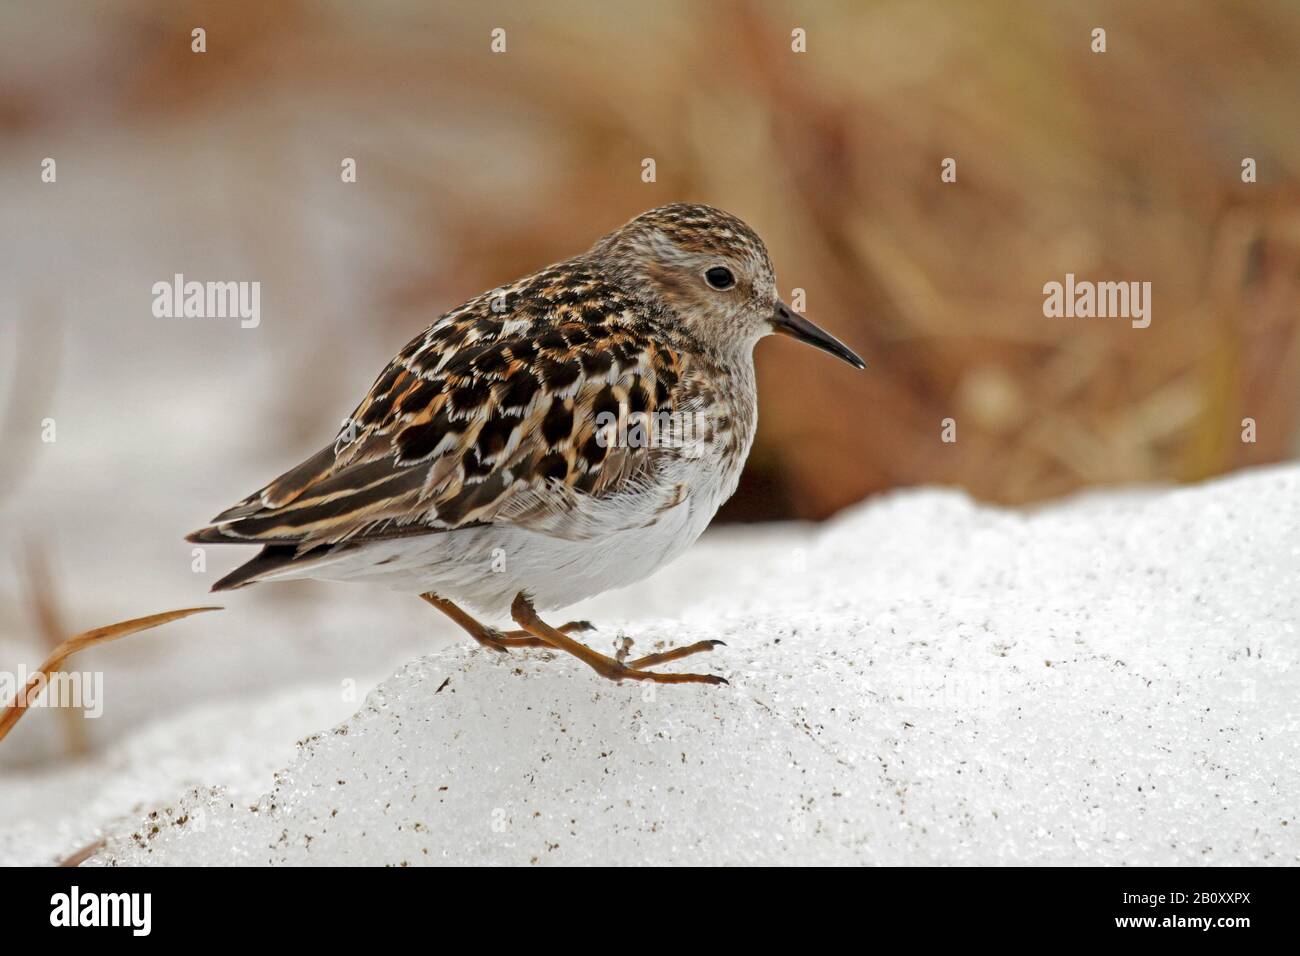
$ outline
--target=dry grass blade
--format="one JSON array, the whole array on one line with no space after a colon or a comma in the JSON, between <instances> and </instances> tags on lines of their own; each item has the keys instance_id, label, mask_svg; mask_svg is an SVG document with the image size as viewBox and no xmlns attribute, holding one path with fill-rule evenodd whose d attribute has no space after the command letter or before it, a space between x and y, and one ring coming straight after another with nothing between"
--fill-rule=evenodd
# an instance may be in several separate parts
<instances>
[{"instance_id":1,"label":"dry grass blade","mask_svg":"<svg viewBox=\"0 0 1300 956\"><path fill-rule=\"evenodd\" d=\"M76 868L92 857L106 845L105 839L99 839L77 851L57 864L59 868Z\"/></svg>"},{"instance_id":2,"label":"dry grass blade","mask_svg":"<svg viewBox=\"0 0 1300 956\"><path fill-rule=\"evenodd\" d=\"M50 655L30 678L20 694L0 715L0 740L4 739L21 718L28 708L23 705L37 689L45 685L49 679L69 657L89 647L104 643L199 613L223 609L218 606L206 606L169 611L116 623L87 631L63 641Z\"/></svg>"},{"instance_id":3,"label":"dry grass blade","mask_svg":"<svg viewBox=\"0 0 1300 956\"><path fill-rule=\"evenodd\" d=\"M49 567L42 548L37 542L31 541L27 548L28 593L37 628L46 649L52 651L60 645L67 630L63 625L59 604ZM65 740L65 754L69 756L84 755L89 749L88 737L82 714L72 708L59 708L59 717L63 725Z\"/></svg>"}]
</instances>

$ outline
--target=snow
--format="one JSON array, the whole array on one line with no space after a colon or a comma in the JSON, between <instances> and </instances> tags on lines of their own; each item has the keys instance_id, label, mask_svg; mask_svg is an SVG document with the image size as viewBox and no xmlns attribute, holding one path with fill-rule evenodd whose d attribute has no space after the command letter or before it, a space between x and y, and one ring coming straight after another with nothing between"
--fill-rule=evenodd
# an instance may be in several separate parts
<instances>
[{"instance_id":1,"label":"snow","mask_svg":"<svg viewBox=\"0 0 1300 956\"><path fill-rule=\"evenodd\" d=\"M91 864L750 864L1295 864L1300 861L1297 623L1300 618L1300 466L1251 471L1190 489L1099 492L1029 514L978 506L958 492L919 488L868 501L825 525L721 529L648 583L577 606L563 617L591 617L601 629L582 637L603 651L628 634L639 652L716 637L728 645L671 666L722 673L730 686L611 684L569 657L529 650L504 658L462 640L405 665L373 689L351 717L336 684L280 685L137 729L90 765L0 778L0 862L50 862L102 836L107 842ZM357 641L386 626L374 609L366 622L351 622Z\"/></svg>"}]
</instances>

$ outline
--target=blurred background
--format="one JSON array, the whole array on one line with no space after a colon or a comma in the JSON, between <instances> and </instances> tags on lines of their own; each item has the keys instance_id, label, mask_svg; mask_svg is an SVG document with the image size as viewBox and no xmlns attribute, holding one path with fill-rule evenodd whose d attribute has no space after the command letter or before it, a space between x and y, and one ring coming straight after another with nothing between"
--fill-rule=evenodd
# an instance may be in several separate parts
<instances>
[{"instance_id":1,"label":"blurred background","mask_svg":"<svg viewBox=\"0 0 1300 956\"><path fill-rule=\"evenodd\" d=\"M577 252L639 211L671 201L705 201L741 215L768 240L783 295L804 288L807 313L867 358L866 374L783 339L759 345L760 431L740 489L719 520L819 519L882 490L922 484L954 485L987 502L1028 505L1098 485L1190 481L1295 456L1300 427L1300 7L1295 2L941 2L493 3L50 0L0 7L0 669L34 666L57 635L205 599L207 585L248 553L210 548L202 569L182 535L321 446L396 349L445 310L482 290ZM340 678L382 676L450 631L418 602L371 589L293 583L228 596L229 610L89 653L86 666L109 669L112 704L92 728L32 716L4 745L0 765L93 748L145 716L299 677L337 688ZM155 319L151 286L173 277L261 282L261 326L244 330L236 319ZM1065 277L1152 283L1152 322L1044 318L1042 286ZM957 159L957 183L940 182L943 158ZM1092 53L1092 28L1107 30L1107 53ZM1242 183L1243 158L1257 161L1258 183ZM1257 442L1241 442L1242 418L1257 421ZM940 441L943 419L957 420L957 442ZM490 52L492 29L505 29L506 53ZM343 159L356 159L357 182L340 181ZM207 53L191 52L193 28L205 29ZM806 30L807 53L791 52L793 29ZM57 182L41 182L44 158L56 159ZM656 182L642 181L643 159L655 159Z\"/></svg>"}]
</instances>

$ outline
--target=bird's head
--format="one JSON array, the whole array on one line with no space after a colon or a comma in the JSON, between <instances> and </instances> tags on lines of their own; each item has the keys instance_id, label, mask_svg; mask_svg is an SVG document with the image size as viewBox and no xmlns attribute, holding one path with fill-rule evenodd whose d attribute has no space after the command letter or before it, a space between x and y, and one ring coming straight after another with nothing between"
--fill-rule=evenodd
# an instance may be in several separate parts
<instances>
[{"instance_id":1,"label":"bird's head","mask_svg":"<svg viewBox=\"0 0 1300 956\"><path fill-rule=\"evenodd\" d=\"M599 240L590 253L606 269L625 278L628 285L659 306L706 345L723 351L751 348L758 339L775 331L815 346L859 368L866 367L862 360L842 343L788 307L777 295L774 271L765 244L751 228L735 216L705 204L671 204L644 213Z\"/></svg>"}]
</instances>

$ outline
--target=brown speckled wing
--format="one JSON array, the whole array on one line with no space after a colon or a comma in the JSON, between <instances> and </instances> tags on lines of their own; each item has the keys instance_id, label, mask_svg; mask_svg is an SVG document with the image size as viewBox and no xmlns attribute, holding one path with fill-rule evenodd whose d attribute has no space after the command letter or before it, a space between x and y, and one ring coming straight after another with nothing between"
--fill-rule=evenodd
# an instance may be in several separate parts
<instances>
[{"instance_id":1,"label":"brown speckled wing","mask_svg":"<svg viewBox=\"0 0 1300 956\"><path fill-rule=\"evenodd\" d=\"M409 343L380 375L332 445L214 519L214 525L193 535L194 540L295 544L299 553L315 546L506 522L561 536L580 539L595 530L575 518L584 497L616 495L649 485L664 447L628 447L596 436L602 413L612 413L622 432L633 413L668 412L700 402L695 375L684 378L679 344L621 292L572 262L551 267L510 286L489 292L452 311Z\"/></svg>"}]
</instances>

